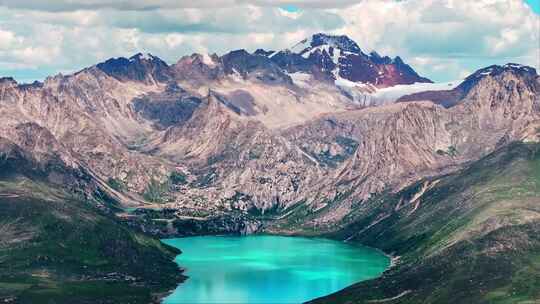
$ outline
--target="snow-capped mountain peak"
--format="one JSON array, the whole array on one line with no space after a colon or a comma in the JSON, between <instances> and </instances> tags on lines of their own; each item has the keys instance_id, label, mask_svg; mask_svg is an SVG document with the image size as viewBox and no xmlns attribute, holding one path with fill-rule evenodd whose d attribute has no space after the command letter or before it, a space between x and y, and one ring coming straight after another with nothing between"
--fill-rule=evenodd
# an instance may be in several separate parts
<instances>
[{"instance_id":1,"label":"snow-capped mountain peak","mask_svg":"<svg viewBox=\"0 0 540 304\"><path fill-rule=\"evenodd\" d=\"M360 47L350 38L344 35L330 35L319 33L301 41L293 46L290 51L301 55L305 58L308 58L312 53L325 51L328 53L334 53L334 49L339 53L362 54Z\"/></svg>"},{"instance_id":2,"label":"snow-capped mountain peak","mask_svg":"<svg viewBox=\"0 0 540 304\"><path fill-rule=\"evenodd\" d=\"M359 85L369 84L378 87L386 87L398 84L410 84L418 82L432 82L428 79L420 76L398 56L393 59L387 56L382 56L373 51L368 55L364 53L356 42L344 35L331 35L318 33L301 41L288 49L268 54L259 51L258 54L269 58L290 73L294 73L299 71L311 73L315 70L317 75L324 75L329 79L333 79L339 83L345 83Z\"/></svg>"},{"instance_id":3,"label":"snow-capped mountain peak","mask_svg":"<svg viewBox=\"0 0 540 304\"><path fill-rule=\"evenodd\" d=\"M141 61L145 60L148 61L152 61L155 59L160 59L156 57L149 53L138 53L129 58L130 61L137 61L135 60Z\"/></svg>"},{"instance_id":4,"label":"snow-capped mountain peak","mask_svg":"<svg viewBox=\"0 0 540 304\"><path fill-rule=\"evenodd\" d=\"M536 71L534 68L514 63L508 63L502 66L498 65L493 65L479 70L469 76L466 80L472 81L473 80L477 80L484 77L489 76L496 76L501 74L505 72L509 72L521 74L528 74L535 75Z\"/></svg>"},{"instance_id":5,"label":"snow-capped mountain peak","mask_svg":"<svg viewBox=\"0 0 540 304\"><path fill-rule=\"evenodd\" d=\"M361 54L361 50L357 43L345 35L328 35L320 33L312 36L311 41L311 46L315 47L323 45L328 45L342 50L343 51L357 54Z\"/></svg>"}]
</instances>

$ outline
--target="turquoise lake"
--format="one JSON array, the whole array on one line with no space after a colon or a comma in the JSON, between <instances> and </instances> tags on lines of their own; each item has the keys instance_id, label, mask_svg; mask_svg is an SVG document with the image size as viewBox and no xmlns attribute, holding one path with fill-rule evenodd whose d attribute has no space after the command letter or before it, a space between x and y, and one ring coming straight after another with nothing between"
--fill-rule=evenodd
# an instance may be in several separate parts
<instances>
[{"instance_id":1,"label":"turquoise lake","mask_svg":"<svg viewBox=\"0 0 540 304\"><path fill-rule=\"evenodd\" d=\"M299 303L332 293L354 283L379 276L390 264L389 258L372 248L351 245L341 242L323 239L275 236L247 236L239 237L217 236L202 236L162 240L167 244L179 248L184 252L174 260L182 267L186 269L185 273L189 278L163 301L168 304L221 303Z\"/></svg>"}]
</instances>

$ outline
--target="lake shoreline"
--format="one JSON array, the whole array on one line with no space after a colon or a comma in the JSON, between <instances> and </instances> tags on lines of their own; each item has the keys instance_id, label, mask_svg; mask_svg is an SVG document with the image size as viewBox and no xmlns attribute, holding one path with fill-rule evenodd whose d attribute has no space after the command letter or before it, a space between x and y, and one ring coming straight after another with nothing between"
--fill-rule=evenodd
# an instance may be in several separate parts
<instances>
[{"instance_id":1,"label":"lake shoreline","mask_svg":"<svg viewBox=\"0 0 540 304\"><path fill-rule=\"evenodd\" d=\"M246 271L245 266L241 264L235 265L237 256L230 260L231 253L239 243L246 247L241 249L239 253L249 256L247 260L242 262L260 268L250 269L252 276L247 282L239 281L237 285L221 287L231 293L244 291L262 287L257 285L249 287L250 283L257 282L257 275L264 276L265 284L274 284L269 279L285 277L295 282L277 289L283 290L292 286L300 286L311 283L313 278L317 277L316 282L331 282L333 286L318 286L319 289L310 287L300 287L282 292L283 296L298 297L294 302L304 302L334 293L353 284L378 277L393 266L393 258L379 249L329 238L313 236L281 235L263 233L244 236L238 235L208 235L192 237L168 238L160 240L165 244L182 249L182 253L175 258L175 262L184 269L190 269L189 274L184 273L189 279L178 285L178 289L189 283L191 290L196 289L196 281L200 281L202 277L207 281L205 287L212 289L212 278L219 275L220 267L226 275L227 268L232 267L232 273L242 273ZM285 253L290 250L294 251L297 246L302 246L296 251L307 256L294 261L296 269L282 268L291 257ZM188 240L192 251L194 247L200 246L204 249L202 253L198 253L194 259L187 256L184 249ZM216 264L217 274L213 272L200 274L202 268L208 267L207 263L215 263L215 259L220 262ZM198 302L193 298L180 298L180 302ZM167 298L175 297L174 292L162 298L162 303L167 303ZM200 295L189 295L190 291L184 291L180 297L198 296ZM324 256L329 249L343 251L339 253L332 251L330 255ZM263 292L259 294L254 293L249 297L264 297ZM220 253L220 246L228 247L226 252ZM262 255L262 259L258 260L249 255ZM299 289L303 294L309 290L311 294L298 296ZM310 251L303 250L309 245ZM205 251L212 251L211 256ZM278 261L281 257L286 262ZM193 274L196 274L196 279L192 279ZM233 269L238 266L241 270ZM315 254L322 254L321 258ZM277 299L268 299L275 302ZM318 261L316 263L305 261ZM226 263L220 260L224 258ZM360 267L364 273L360 273ZM327 275L324 271L330 271ZM231 296L226 294L221 296Z\"/></svg>"}]
</instances>

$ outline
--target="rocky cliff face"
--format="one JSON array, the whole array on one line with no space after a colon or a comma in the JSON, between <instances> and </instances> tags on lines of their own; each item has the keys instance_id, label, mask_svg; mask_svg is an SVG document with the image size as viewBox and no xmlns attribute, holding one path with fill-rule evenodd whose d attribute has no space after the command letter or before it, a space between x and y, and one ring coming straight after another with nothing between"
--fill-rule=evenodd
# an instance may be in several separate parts
<instances>
[{"instance_id":1,"label":"rocky cliff face","mask_svg":"<svg viewBox=\"0 0 540 304\"><path fill-rule=\"evenodd\" d=\"M139 53L127 59L125 58L113 58L101 63L97 64L96 67L108 75L122 81L131 80L150 84L158 82L165 82L173 77L167 64L159 58L150 54L145 54Z\"/></svg>"}]
</instances>

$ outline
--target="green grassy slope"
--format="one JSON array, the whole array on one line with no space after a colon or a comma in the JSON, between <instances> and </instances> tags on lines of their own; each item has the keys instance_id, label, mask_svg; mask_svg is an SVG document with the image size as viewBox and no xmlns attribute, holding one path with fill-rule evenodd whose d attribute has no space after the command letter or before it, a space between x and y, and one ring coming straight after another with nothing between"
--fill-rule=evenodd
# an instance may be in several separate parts
<instances>
[{"instance_id":1,"label":"green grassy slope","mask_svg":"<svg viewBox=\"0 0 540 304\"><path fill-rule=\"evenodd\" d=\"M363 215L351 215L349 226L332 236L376 247L400 257L398 263L380 278L356 284L337 293L314 301L318 303L540 303L540 145L516 143L502 149L473 164L468 168L455 174L421 182L396 194L386 194L374 199L361 208ZM427 190L414 201L423 187Z\"/></svg>"},{"instance_id":2,"label":"green grassy slope","mask_svg":"<svg viewBox=\"0 0 540 304\"><path fill-rule=\"evenodd\" d=\"M76 194L67 189L50 183L50 177L68 173L60 166L49 166L41 167L18 156L0 162L0 301L20 303L149 303L155 301L156 295L173 289L183 278L173 259L179 252L175 249L127 228L117 222L105 212L96 208L96 201L82 199L80 194Z\"/></svg>"}]
</instances>

